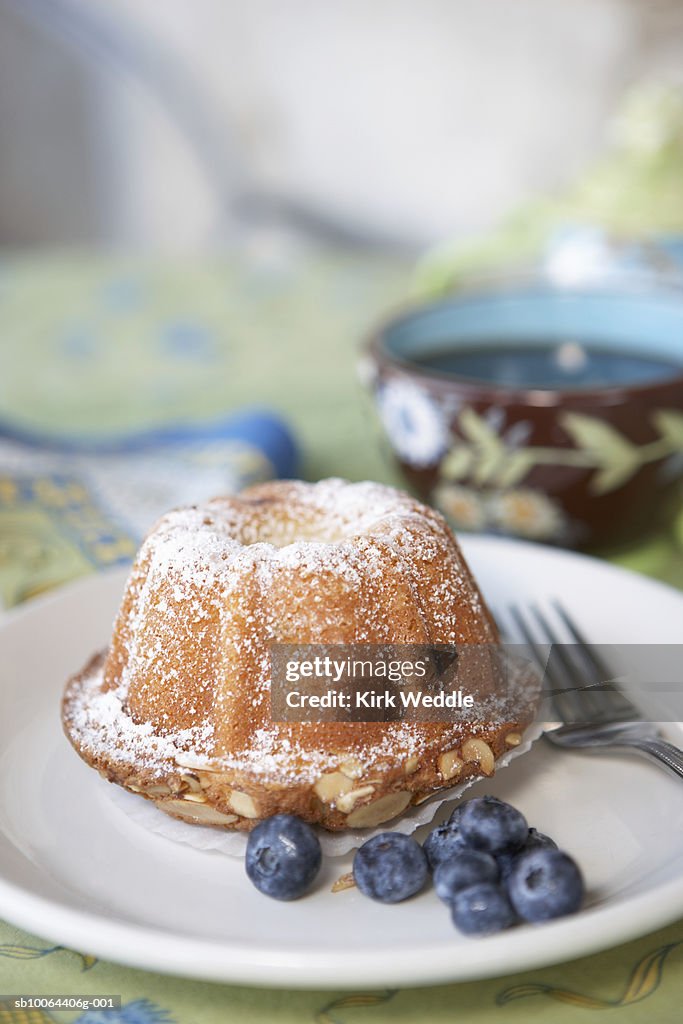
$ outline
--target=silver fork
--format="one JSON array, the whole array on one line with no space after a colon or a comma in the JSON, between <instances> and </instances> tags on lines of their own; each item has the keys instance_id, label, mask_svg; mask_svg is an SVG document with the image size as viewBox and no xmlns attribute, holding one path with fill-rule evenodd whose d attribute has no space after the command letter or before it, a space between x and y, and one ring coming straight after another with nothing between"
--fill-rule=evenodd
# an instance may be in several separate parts
<instances>
[{"instance_id":1,"label":"silver fork","mask_svg":"<svg viewBox=\"0 0 683 1024\"><path fill-rule=\"evenodd\" d=\"M563 748L602 751L617 749L638 752L683 779L683 751L665 740L655 725L643 720L637 708L611 679L613 674L559 602L553 602L555 616L569 640L562 643L558 630L536 605L524 609L512 604L508 610L515 627L544 674L544 689L560 722L548 728L544 735L552 743ZM549 654L543 656L550 644ZM508 632L504 638L511 640Z\"/></svg>"}]
</instances>

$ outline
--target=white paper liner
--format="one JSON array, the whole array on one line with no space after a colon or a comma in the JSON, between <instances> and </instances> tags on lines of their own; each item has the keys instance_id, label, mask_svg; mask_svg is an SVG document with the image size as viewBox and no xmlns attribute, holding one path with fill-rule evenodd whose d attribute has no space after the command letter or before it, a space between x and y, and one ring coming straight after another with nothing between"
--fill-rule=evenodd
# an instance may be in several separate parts
<instances>
[{"instance_id":1,"label":"white paper liner","mask_svg":"<svg viewBox=\"0 0 683 1024\"><path fill-rule=\"evenodd\" d=\"M161 811L150 801L129 792L116 785L109 785L108 789L112 800L136 824L168 839L204 851L211 851L241 858L245 855L248 833L228 831L209 826L193 825L173 818ZM358 829L335 833L317 829L323 853L327 856L343 856L373 836L387 830L410 834L420 826L430 822L441 805L460 796L472 785L483 778L478 776L445 791L441 791L425 803L412 808L395 821L390 821L372 829ZM528 752L533 744L544 732L545 722L536 721L525 730L522 743L500 757L495 764L497 773L518 757Z\"/></svg>"}]
</instances>

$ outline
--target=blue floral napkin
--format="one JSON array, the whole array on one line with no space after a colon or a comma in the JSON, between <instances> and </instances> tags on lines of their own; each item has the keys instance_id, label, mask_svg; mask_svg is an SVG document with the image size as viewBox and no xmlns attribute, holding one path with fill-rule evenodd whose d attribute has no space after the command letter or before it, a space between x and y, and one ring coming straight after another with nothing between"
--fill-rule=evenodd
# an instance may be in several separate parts
<instances>
[{"instance_id":1,"label":"blue floral napkin","mask_svg":"<svg viewBox=\"0 0 683 1024\"><path fill-rule=\"evenodd\" d=\"M158 516L171 507L196 502L270 478L295 476L298 458L296 444L285 422L271 412L245 411L214 422L167 426L156 430L94 441L79 437L41 436L0 423L0 604L7 607L66 580L96 569L130 561L140 540Z\"/></svg>"}]
</instances>

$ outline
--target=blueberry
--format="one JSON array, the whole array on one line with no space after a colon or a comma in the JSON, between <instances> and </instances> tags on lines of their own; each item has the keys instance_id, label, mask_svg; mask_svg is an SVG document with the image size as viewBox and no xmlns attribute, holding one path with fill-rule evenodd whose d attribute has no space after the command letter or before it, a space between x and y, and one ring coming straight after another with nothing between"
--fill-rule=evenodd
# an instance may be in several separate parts
<instances>
[{"instance_id":1,"label":"blueberry","mask_svg":"<svg viewBox=\"0 0 683 1024\"><path fill-rule=\"evenodd\" d=\"M451 904L452 921L460 931L468 935L488 935L505 929L516 923L516 915L505 890L501 886L491 882L482 882L457 892Z\"/></svg>"},{"instance_id":2,"label":"blueberry","mask_svg":"<svg viewBox=\"0 0 683 1024\"><path fill-rule=\"evenodd\" d=\"M528 836L528 825L523 815L510 805L492 796L485 796L469 800L463 808L459 821L460 832L467 845L479 850L496 855L516 850L522 847Z\"/></svg>"},{"instance_id":3,"label":"blueberry","mask_svg":"<svg viewBox=\"0 0 683 1024\"><path fill-rule=\"evenodd\" d=\"M507 880L507 887L511 902L521 918L531 922L545 921L572 913L579 909L583 898L584 888L581 872L571 857L560 850L542 846L523 853L517 858Z\"/></svg>"},{"instance_id":4,"label":"blueberry","mask_svg":"<svg viewBox=\"0 0 683 1024\"><path fill-rule=\"evenodd\" d=\"M541 847L556 849L558 848L556 843L552 838L545 834L540 832L532 826L529 830L527 838L523 848L524 851Z\"/></svg>"},{"instance_id":5,"label":"blueberry","mask_svg":"<svg viewBox=\"0 0 683 1024\"><path fill-rule=\"evenodd\" d=\"M458 805L453 811L450 816L448 820L448 824L454 825L459 823L464 807L471 801L467 800Z\"/></svg>"},{"instance_id":6,"label":"blueberry","mask_svg":"<svg viewBox=\"0 0 683 1024\"><path fill-rule=\"evenodd\" d=\"M455 856L438 864L434 873L434 885L437 896L444 902L450 904L459 890L469 887L478 883L497 882L499 877L499 870L495 860L491 855L479 851L461 848Z\"/></svg>"},{"instance_id":7,"label":"blueberry","mask_svg":"<svg viewBox=\"0 0 683 1024\"><path fill-rule=\"evenodd\" d=\"M439 826L431 831L424 842L423 847L430 868L433 872L439 864L455 856L465 845L457 820L453 821L454 814L448 823Z\"/></svg>"},{"instance_id":8,"label":"blueberry","mask_svg":"<svg viewBox=\"0 0 683 1024\"><path fill-rule=\"evenodd\" d=\"M353 875L357 886L364 895L384 903L395 903L406 899L418 892L423 887L428 875L428 865L426 856L419 844L411 837L398 833L384 832L368 840L356 852L353 863Z\"/></svg>"},{"instance_id":9,"label":"blueberry","mask_svg":"<svg viewBox=\"0 0 683 1024\"><path fill-rule=\"evenodd\" d=\"M287 814L278 814L259 823L249 835L245 863L247 875L259 891L276 899L291 900L298 898L310 887L320 868L322 857L320 843L312 827L297 817Z\"/></svg>"},{"instance_id":10,"label":"blueberry","mask_svg":"<svg viewBox=\"0 0 683 1024\"><path fill-rule=\"evenodd\" d=\"M518 856L530 850L543 847L557 849L557 844L548 836L538 831L533 827L529 829L527 839L520 850L508 853L502 853L497 856L497 860L502 878L506 878L509 874Z\"/></svg>"}]
</instances>

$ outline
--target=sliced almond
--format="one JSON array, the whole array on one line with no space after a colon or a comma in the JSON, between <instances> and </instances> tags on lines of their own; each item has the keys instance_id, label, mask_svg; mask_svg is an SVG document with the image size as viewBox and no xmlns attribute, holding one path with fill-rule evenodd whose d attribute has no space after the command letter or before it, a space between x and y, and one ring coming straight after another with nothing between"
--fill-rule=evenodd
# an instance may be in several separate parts
<instances>
[{"instance_id":1,"label":"sliced almond","mask_svg":"<svg viewBox=\"0 0 683 1024\"><path fill-rule=\"evenodd\" d=\"M339 797L336 801L336 807L341 811L345 813L351 812L358 802L368 796L375 792L375 787L371 785L367 785L346 793Z\"/></svg>"},{"instance_id":2,"label":"sliced almond","mask_svg":"<svg viewBox=\"0 0 683 1024\"><path fill-rule=\"evenodd\" d=\"M161 783L146 785L140 785L136 783L127 782L126 788L136 793L144 794L150 796L167 796L171 794L171 789L167 784Z\"/></svg>"},{"instance_id":3,"label":"sliced almond","mask_svg":"<svg viewBox=\"0 0 683 1024\"><path fill-rule=\"evenodd\" d=\"M226 826L233 824L239 820L237 815L224 814L207 804L190 803L180 799L154 801L159 809L193 823L208 825Z\"/></svg>"},{"instance_id":4,"label":"sliced almond","mask_svg":"<svg viewBox=\"0 0 683 1024\"><path fill-rule=\"evenodd\" d=\"M223 770L220 765L214 764L192 755L181 753L175 756L175 761L178 766L196 771L219 772Z\"/></svg>"},{"instance_id":5,"label":"sliced almond","mask_svg":"<svg viewBox=\"0 0 683 1024\"><path fill-rule=\"evenodd\" d=\"M425 802L434 796L434 791L429 791L431 792L424 793L414 796L412 801L413 805L418 806Z\"/></svg>"},{"instance_id":6,"label":"sliced almond","mask_svg":"<svg viewBox=\"0 0 683 1024\"><path fill-rule=\"evenodd\" d=\"M199 779L195 774L186 773L181 776L182 782L194 793L201 793L201 784Z\"/></svg>"},{"instance_id":7,"label":"sliced almond","mask_svg":"<svg viewBox=\"0 0 683 1024\"><path fill-rule=\"evenodd\" d=\"M353 789L353 780L341 771L337 771L324 774L317 780L313 788L318 797L325 803L333 803L343 794L347 793Z\"/></svg>"},{"instance_id":8,"label":"sliced almond","mask_svg":"<svg viewBox=\"0 0 683 1024\"><path fill-rule=\"evenodd\" d=\"M142 790L147 794L157 796L161 796L170 795L171 791L170 786L165 783L157 783L146 787Z\"/></svg>"},{"instance_id":9,"label":"sliced almond","mask_svg":"<svg viewBox=\"0 0 683 1024\"><path fill-rule=\"evenodd\" d=\"M446 752L440 756L438 764L440 774L446 781L458 777L461 771L464 763L459 756L459 751L455 750L451 750Z\"/></svg>"},{"instance_id":10,"label":"sliced almond","mask_svg":"<svg viewBox=\"0 0 683 1024\"><path fill-rule=\"evenodd\" d=\"M409 775L413 774L417 770L419 766L419 756L412 756L405 761L403 766L404 774Z\"/></svg>"},{"instance_id":11,"label":"sliced almond","mask_svg":"<svg viewBox=\"0 0 683 1024\"><path fill-rule=\"evenodd\" d=\"M251 819L259 818L259 812L254 800L250 795L240 791L233 790L228 798L227 802L232 809L239 815Z\"/></svg>"},{"instance_id":12,"label":"sliced almond","mask_svg":"<svg viewBox=\"0 0 683 1024\"><path fill-rule=\"evenodd\" d=\"M183 800L186 801L196 803L206 803L207 799L206 795L201 793L195 793L191 792L183 795Z\"/></svg>"},{"instance_id":13,"label":"sliced almond","mask_svg":"<svg viewBox=\"0 0 683 1024\"><path fill-rule=\"evenodd\" d=\"M521 742L522 738L521 734L517 732L512 732L505 737L505 741L508 746L513 747L519 746Z\"/></svg>"},{"instance_id":14,"label":"sliced almond","mask_svg":"<svg viewBox=\"0 0 683 1024\"><path fill-rule=\"evenodd\" d=\"M406 791L400 791L387 794L375 801L359 808L350 813L347 818L347 825L353 828L357 827L362 828L375 826L394 817L405 809L410 801L412 794Z\"/></svg>"},{"instance_id":15,"label":"sliced almond","mask_svg":"<svg viewBox=\"0 0 683 1024\"><path fill-rule=\"evenodd\" d=\"M356 883L352 872L348 872L335 881L330 890L334 893L346 890L350 888L355 887Z\"/></svg>"},{"instance_id":16,"label":"sliced almond","mask_svg":"<svg viewBox=\"0 0 683 1024\"><path fill-rule=\"evenodd\" d=\"M354 759L349 759L340 765L340 771L350 779L355 780L362 776L364 769L362 764L358 761Z\"/></svg>"},{"instance_id":17,"label":"sliced almond","mask_svg":"<svg viewBox=\"0 0 683 1024\"><path fill-rule=\"evenodd\" d=\"M462 756L465 761L470 762L476 762L479 766L480 770L484 775L489 776L494 775L495 763L495 758L491 748L484 740L474 738L465 742L462 747Z\"/></svg>"}]
</instances>

